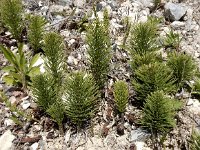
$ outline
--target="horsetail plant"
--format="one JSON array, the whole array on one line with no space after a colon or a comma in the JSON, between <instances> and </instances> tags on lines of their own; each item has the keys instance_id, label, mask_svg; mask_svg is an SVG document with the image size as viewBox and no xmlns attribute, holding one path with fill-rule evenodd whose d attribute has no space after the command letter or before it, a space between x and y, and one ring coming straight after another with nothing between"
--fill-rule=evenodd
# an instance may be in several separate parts
<instances>
[{"instance_id":1,"label":"horsetail plant","mask_svg":"<svg viewBox=\"0 0 200 150\"><path fill-rule=\"evenodd\" d=\"M99 87L101 89L103 88L105 83L107 79L107 74L109 70L109 64L111 57L111 52L110 54L111 46L109 34L109 23L108 14L106 10L104 12L104 17L103 21L100 21L96 13L96 11L94 11L95 17L96 17L93 23L89 25L89 27L87 31L87 36L88 52L89 56L88 61L89 59L89 64L90 70L94 78L96 83Z\"/></svg>"},{"instance_id":2,"label":"horsetail plant","mask_svg":"<svg viewBox=\"0 0 200 150\"><path fill-rule=\"evenodd\" d=\"M86 74L82 72L75 72L77 73L73 73L67 77L65 87L65 101L66 110L66 114L71 120L74 124L78 125L78 128L80 128L83 124L84 123L93 117L95 112L96 112L99 96L99 92L97 87L93 78L90 74Z\"/></svg>"},{"instance_id":3,"label":"horsetail plant","mask_svg":"<svg viewBox=\"0 0 200 150\"><path fill-rule=\"evenodd\" d=\"M128 86L126 82L124 81L117 81L114 85L114 97L117 108L117 109L120 113L124 113L125 111L126 106L128 102L129 94Z\"/></svg>"},{"instance_id":4,"label":"horsetail plant","mask_svg":"<svg viewBox=\"0 0 200 150\"><path fill-rule=\"evenodd\" d=\"M156 149L162 145L161 141L158 140L159 135L166 136L166 135L169 131L171 129L175 126L175 118L174 120L176 110L179 108L180 104L181 103L177 101L172 99L165 95L166 94L162 91L156 91L148 95L148 96L144 105L143 112L143 116L141 120L141 122L142 126L151 132L153 144L154 144L154 149Z\"/></svg>"},{"instance_id":5,"label":"horsetail plant","mask_svg":"<svg viewBox=\"0 0 200 150\"><path fill-rule=\"evenodd\" d=\"M46 23L45 19L41 16L37 15L32 15L34 16L29 16L28 29L28 40L35 54L36 53L37 53L42 46L41 41L43 40L44 28L44 27Z\"/></svg>"},{"instance_id":6,"label":"horsetail plant","mask_svg":"<svg viewBox=\"0 0 200 150\"><path fill-rule=\"evenodd\" d=\"M20 0L1 0L0 5L0 13L1 19L3 23L4 26L11 32L13 37L20 42L22 42L22 31L24 27L22 16L23 10L22 1Z\"/></svg>"}]
</instances>

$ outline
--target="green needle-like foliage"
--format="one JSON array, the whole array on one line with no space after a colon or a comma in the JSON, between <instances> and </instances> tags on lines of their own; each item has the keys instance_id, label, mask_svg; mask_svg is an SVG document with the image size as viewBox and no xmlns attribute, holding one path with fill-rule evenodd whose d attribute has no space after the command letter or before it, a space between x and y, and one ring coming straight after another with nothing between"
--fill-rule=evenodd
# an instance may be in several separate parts
<instances>
[{"instance_id":1,"label":"green needle-like foliage","mask_svg":"<svg viewBox=\"0 0 200 150\"><path fill-rule=\"evenodd\" d=\"M43 49L45 53L46 58L45 62L45 66L46 72L51 75L54 81L58 86L58 87L62 84L63 76L64 78L64 73L66 68L65 63L64 46L63 41L61 36L56 33L52 32L51 33L47 33L44 38L44 45Z\"/></svg>"},{"instance_id":2,"label":"green needle-like foliage","mask_svg":"<svg viewBox=\"0 0 200 150\"><path fill-rule=\"evenodd\" d=\"M157 33L159 20L155 18L149 18L147 22L143 23L139 23L134 26L131 30L130 37L128 45L128 49L130 53L131 57L131 67L133 71L139 67L144 64L149 65L147 64L153 63L157 61L159 62L163 60L162 59L161 55L157 54L156 51L157 51L159 47L157 43Z\"/></svg>"},{"instance_id":3,"label":"green needle-like foliage","mask_svg":"<svg viewBox=\"0 0 200 150\"><path fill-rule=\"evenodd\" d=\"M149 18L149 19L147 22L143 23L139 23L137 24L132 28L129 43L129 50L131 54L132 57L133 55L133 59L135 54L143 55L150 52L154 52L154 51L158 50L158 46L156 43L158 42L156 41L158 26L158 19L153 18Z\"/></svg>"},{"instance_id":4,"label":"green needle-like foliage","mask_svg":"<svg viewBox=\"0 0 200 150\"><path fill-rule=\"evenodd\" d=\"M111 57L110 51L111 47L109 33L109 23L107 11L105 11L104 14L104 20L102 21L99 20L96 13L96 17L95 21L91 24L90 24L88 29L87 32L87 43L89 47L88 50L89 58L89 64L90 70L94 78L96 83L99 87L100 89L103 88L105 83L107 79L107 74L109 70L109 64Z\"/></svg>"},{"instance_id":5,"label":"green needle-like foliage","mask_svg":"<svg viewBox=\"0 0 200 150\"><path fill-rule=\"evenodd\" d=\"M200 135L197 131L193 131L191 138L190 145L190 149L193 150L200 150Z\"/></svg>"},{"instance_id":6,"label":"green needle-like foliage","mask_svg":"<svg viewBox=\"0 0 200 150\"><path fill-rule=\"evenodd\" d=\"M34 77L31 86L32 84L32 90L33 96L36 102L39 106L40 107L44 110L48 110L50 106L54 104L56 101L57 97L59 97L54 89L55 87L52 80L50 76L43 74L42 74Z\"/></svg>"},{"instance_id":7,"label":"green needle-like foliage","mask_svg":"<svg viewBox=\"0 0 200 150\"><path fill-rule=\"evenodd\" d=\"M181 88L186 82L191 80L195 76L196 68L197 68L195 63L192 57L186 54L175 52L171 53L169 53L168 56L169 60L167 62L167 66L169 66L173 72L174 77L176 81L178 88Z\"/></svg>"},{"instance_id":8,"label":"green needle-like foliage","mask_svg":"<svg viewBox=\"0 0 200 150\"><path fill-rule=\"evenodd\" d=\"M149 65L151 63L158 62L162 62L163 60L161 55L159 54L157 54L153 52L145 54L144 55L136 54L135 53L133 60L130 62L131 68L133 72L141 66L145 64L145 65Z\"/></svg>"},{"instance_id":9,"label":"green needle-like foliage","mask_svg":"<svg viewBox=\"0 0 200 150\"><path fill-rule=\"evenodd\" d=\"M66 113L73 123L79 126L79 127L83 125L83 123L92 117L93 117L96 110L96 108L98 101L99 96L98 89L91 75L87 74L85 74L82 72L76 72L78 73L74 73L67 78L66 83L65 95L66 99Z\"/></svg>"},{"instance_id":10,"label":"green needle-like foliage","mask_svg":"<svg viewBox=\"0 0 200 150\"><path fill-rule=\"evenodd\" d=\"M29 85L31 81L31 77L40 73L40 69L39 66L34 66L40 55L41 54L38 54L31 58L30 61L27 60L23 51L23 45L24 44L20 43L18 45L18 53L16 53L12 52L9 48L7 48L2 45L0 45L0 49L3 53L6 59L9 61L10 65L3 68L3 71L7 72L8 74L3 77L3 80L8 84L13 85L22 86L23 90L26 90L27 86Z\"/></svg>"},{"instance_id":11,"label":"green needle-like foliage","mask_svg":"<svg viewBox=\"0 0 200 150\"><path fill-rule=\"evenodd\" d=\"M178 33L175 33L172 29L166 36L166 38L164 42L164 46L167 48L171 48L177 50L178 51L180 45L181 39Z\"/></svg>"},{"instance_id":12,"label":"green needle-like foliage","mask_svg":"<svg viewBox=\"0 0 200 150\"><path fill-rule=\"evenodd\" d=\"M125 112L125 109L128 102L129 94L128 86L126 82L124 81L117 81L114 85L114 96L116 105L119 112L121 113Z\"/></svg>"},{"instance_id":13,"label":"green needle-like foliage","mask_svg":"<svg viewBox=\"0 0 200 150\"><path fill-rule=\"evenodd\" d=\"M0 12L2 21L5 27L7 27L9 31L10 31L15 39L21 41L21 36L23 28L24 24L23 26L22 13L23 13L22 0L1 0L0 5Z\"/></svg>"},{"instance_id":14,"label":"green needle-like foliage","mask_svg":"<svg viewBox=\"0 0 200 150\"><path fill-rule=\"evenodd\" d=\"M195 81L194 85L192 87L192 93L191 91L192 96L194 96L198 98L200 98L200 80L198 77Z\"/></svg>"},{"instance_id":15,"label":"green needle-like foliage","mask_svg":"<svg viewBox=\"0 0 200 150\"><path fill-rule=\"evenodd\" d=\"M164 136L167 131L175 126L175 119L174 121L175 112L174 103L176 106L176 102L178 103L177 101L173 100L166 96L165 95L163 91L158 91L151 93L147 98L147 99L143 109L143 117L141 120L142 126L151 132L153 141L156 146L158 143L157 139L160 134Z\"/></svg>"},{"instance_id":16,"label":"green needle-like foliage","mask_svg":"<svg viewBox=\"0 0 200 150\"><path fill-rule=\"evenodd\" d=\"M148 95L152 92L159 90L163 90L165 92L171 92L174 90L174 86L173 85L174 81L172 79L172 72L165 64L159 63L156 62L156 63L151 64L142 66L135 71L135 75L133 80L132 81L133 86L135 91L137 95L137 99L141 101L141 103L143 103Z\"/></svg>"},{"instance_id":17,"label":"green needle-like foliage","mask_svg":"<svg viewBox=\"0 0 200 150\"><path fill-rule=\"evenodd\" d=\"M44 27L46 23L45 19L42 16L36 15L32 16L31 15L29 19L28 32L28 39L31 46L34 52L37 53L40 48L42 48L41 41L43 40L44 28Z\"/></svg>"},{"instance_id":18,"label":"green needle-like foliage","mask_svg":"<svg viewBox=\"0 0 200 150\"><path fill-rule=\"evenodd\" d=\"M62 135L64 134L62 122L64 118L64 111L65 111L63 103L59 102L55 102L57 103L52 104L47 111L47 112L57 123L59 127L59 130ZM59 101L61 101L60 99Z\"/></svg>"}]
</instances>

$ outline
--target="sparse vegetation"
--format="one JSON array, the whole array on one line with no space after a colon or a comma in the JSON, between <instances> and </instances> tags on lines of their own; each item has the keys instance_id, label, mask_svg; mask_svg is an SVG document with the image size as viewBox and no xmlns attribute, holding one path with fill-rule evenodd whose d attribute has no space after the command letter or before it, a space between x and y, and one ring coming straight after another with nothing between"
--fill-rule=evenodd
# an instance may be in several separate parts
<instances>
[{"instance_id":1,"label":"sparse vegetation","mask_svg":"<svg viewBox=\"0 0 200 150\"><path fill-rule=\"evenodd\" d=\"M45 19L42 17L38 15L32 15L34 16L30 16L28 20L29 20L28 31L28 39L31 46L35 54L36 53L37 53L42 46L41 42L43 39L44 31L44 27L46 23Z\"/></svg>"},{"instance_id":2,"label":"sparse vegetation","mask_svg":"<svg viewBox=\"0 0 200 150\"><path fill-rule=\"evenodd\" d=\"M40 55L41 54L38 54L31 58L30 62L26 59L25 54L23 51L23 45L24 44L20 43L18 45L18 50L16 54L13 52L8 48L2 45L0 45L0 49L3 53L6 59L9 61L10 65L3 68L3 71L7 72L8 74L3 77L4 80L7 84L21 86L23 90L26 90L31 81L31 77L40 73L40 66L34 66L35 63L38 59Z\"/></svg>"},{"instance_id":3,"label":"sparse vegetation","mask_svg":"<svg viewBox=\"0 0 200 150\"><path fill-rule=\"evenodd\" d=\"M107 79L107 74L109 70L109 64L111 57L111 51L110 53L111 48L109 34L109 25L108 14L106 10L104 12L104 20L102 21L100 21L95 11L94 12L96 17L95 21L91 24L90 25L87 31L87 43L89 47L88 49L89 59L88 57L90 70L94 78L96 83L99 87L101 89L103 88L105 83Z\"/></svg>"},{"instance_id":4,"label":"sparse vegetation","mask_svg":"<svg viewBox=\"0 0 200 150\"><path fill-rule=\"evenodd\" d=\"M82 72L76 72L78 73L73 73L73 74L67 77L65 91L65 95L66 101L65 99L66 112L67 116L71 119L72 122L80 127L84 124L83 123L87 121L94 116L94 114L97 109L99 96L98 89L91 75L87 74L85 74Z\"/></svg>"},{"instance_id":5,"label":"sparse vegetation","mask_svg":"<svg viewBox=\"0 0 200 150\"><path fill-rule=\"evenodd\" d=\"M128 104L129 93L128 86L125 81L117 81L114 85L114 96L116 105L119 112L121 113L125 112L126 105Z\"/></svg>"},{"instance_id":6,"label":"sparse vegetation","mask_svg":"<svg viewBox=\"0 0 200 150\"><path fill-rule=\"evenodd\" d=\"M191 136L190 147L190 149L193 150L199 150L200 148L200 133L199 135L198 131L194 131L194 129Z\"/></svg>"},{"instance_id":7,"label":"sparse vegetation","mask_svg":"<svg viewBox=\"0 0 200 150\"><path fill-rule=\"evenodd\" d=\"M22 1L20 0L1 0L0 5L0 11L1 21L2 21L4 26L10 31L15 39L20 41L21 43L22 39L22 31L24 27L24 25L22 17L23 10Z\"/></svg>"},{"instance_id":8,"label":"sparse vegetation","mask_svg":"<svg viewBox=\"0 0 200 150\"><path fill-rule=\"evenodd\" d=\"M155 91L157 92L153 92L147 97L146 102L143 109L143 116L141 122L143 127L147 129L151 133L153 142L154 144L154 148L156 149L161 146L161 144L159 140L159 135L164 135L171 129L176 125L175 118L174 120L175 114L175 109L177 109L177 105L179 105L179 103L165 95L163 91Z\"/></svg>"},{"instance_id":9,"label":"sparse vegetation","mask_svg":"<svg viewBox=\"0 0 200 150\"><path fill-rule=\"evenodd\" d=\"M146 97L152 92L154 92L158 90L162 90L165 92L171 92L175 89L174 88L173 84L174 82L172 78L172 73L170 69L164 64L155 62L155 63L150 64L148 65L144 65L139 68L135 71L135 75L133 81L132 79L132 83L137 95L137 99L141 101L141 103L145 102Z\"/></svg>"},{"instance_id":10,"label":"sparse vegetation","mask_svg":"<svg viewBox=\"0 0 200 150\"><path fill-rule=\"evenodd\" d=\"M187 82L188 82L194 78L195 74L195 72L197 69L196 65L194 61L191 56L190 56L186 54L175 52L171 52L173 53L169 53L168 56L167 66L172 69L173 75L176 81L174 82L176 83L178 88L184 87L182 86Z\"/></svg>"}]
</instances>

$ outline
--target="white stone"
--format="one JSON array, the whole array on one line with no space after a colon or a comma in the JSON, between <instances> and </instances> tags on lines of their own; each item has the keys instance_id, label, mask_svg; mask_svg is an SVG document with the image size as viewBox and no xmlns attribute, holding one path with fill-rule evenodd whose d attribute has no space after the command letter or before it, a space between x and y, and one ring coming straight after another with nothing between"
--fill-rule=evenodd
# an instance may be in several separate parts
<instances>
[{"instance_id":1,"label":"white stone","mask_svg":"<svg viewBox=\"0 0 200 150\"><path fill-rule=\"evenodd\" d=\"M37 143L35 143L30 146L30 150L37 150L38 149L38 145L40 144Z\"/></svg>"},{"instance_id":2,"label":"white stone","mask_svg":"<svg viewBox=\"0 0 200 150\"><path fill-rule=\"evenodd\" d=\"M67 63L69 65L73 65L75 57L74 59L74 57L70 55L68 58Z\"/></svg>"},{"instance_id":3,"label":"white stone","mask_svg":"<svg viewBox=\"0 0 200 150\"><path fill-rule=\"evenodd\" d=\"M74 5L80 8L81 8L86 4L86 0L75 0L74 3Z\"/></svg>"},{"instance_id":4,"label":"white stone","mask_svg":"<svg viewBox=\"0 0 200 150\"><path fill-rule=\"evenodd\" d=\"M10 103L13 104L17 101L16 100L15 96L11 96L9 99Z\"/></svg>"},{"instance_id":5,"label":"white stone","mask_svg":"<svg viewBox=\"0 0 200 150\"><path fill-rule=\"evenodd\" d=\"M68 30L64 30L63 32L63 30L60 32L61 36L68 37L69 37L70 33Z\"/></svg>"},{"instance_id":6,"label":"white stone","mask_svg":"<svg viewBox=\"0 0 200 150\"><path fill-rule=\"evenodd\" d=\"M143 16L139 18L139 22L143 23L147 21L148 19L148 17L147 16Z\"/></svg>"},{"instance_id":7,"label":"white stone","mask_svg":"<svg viewBox=\"0 0 200 150\"><path fill-rule=\"evenodd\" d=\"M63 12L64 10L64 6L60 5L54 5L56 4L52 5L51 5L49 9L51 13L52 12Z\"/></svg>"},{"instance_id":8,"label":"white stone","mask_svg":"<svg viewBox=\"0 0 200 150\"><path fill-rule=\"evenodd\" d=\"M174 22L170 24L171 26L175 28L184 27L185 26L185 22L178 21L174 21Z\"/></svg>"},{"instance_id":9,"label":"white stone","mask_svg":"<svg viewBox=\"0 0 200 150\"><path fill-rule=\"evenodd\" d=\"M129 137L129 141L132 142L140 140L142 141L149 137L149 134L143 130L139 128L135 130L132 130Z\"/></svg>"},{"instance_id":10,"label":"white stone","mask_svg":"<svg viewBox=\"0 0 200 150\"><path fill-rule=\"evenodd\" d=\"M146 146L145 142L136 142L134 143L136 147L136 150L152 150L150 148L146 147Z\"/></svg>"},{"instance_id":11,"label":"white stone","mask_svg":"<svg viewBox=\"0 0 200 150\"><path fill-rule=\"evenodd\" d=\"M199 114L200 112L200 104L199 100L195 99L191 99L191 97L188 101L187 106L190 112L192 112L194 114Z\"/></svg>"},{"instance_id":12,"label":"white stone","mask_svg":"<svg viewBox=\"0 0 200 150\"><path fill-rule=\"evenodd\" d=\"M64 141L66 145L68 142L69 142L71 134L71 129L69 129L66 133L64 137Z\"/></svg>"},{"instance_id":13,"label":"white stone","mask_svg":"<svg viewBox=\"0 0 200 150\"><path fill-rule=\"evenodd\" d=\"M70 46L77 40L73 39L70 39L69 42L69 46Z\"/></svg>"},{"instance_id":14,"label":"white stone","mask_svg":"<svg viewBox=\"0 0 200 150\"><path fill-rule=\"evenodd\" d=\"M177 21L181 19L186 13L186 7L184 7L184 6L180 4L177 4L169 2L167 4L166 3L164 7L165 9L165 16L166 18L171 20L172 21Z\"/></svg>"},{"instance_id":15,"label":"white stone","mask_svg":"<svg viewBox=\"0 0 200 150\"><path fill-rule=\"evenodd\" d=\"M8 118L4 120L4 125L9 126L15 125L14 121L10 119L9 120Z\"/></svg>"},{"instance_id":16,"label":"white stone","mask_svg":"<svg viewBox=\"0 0 200 150\"><path fill-rule=\"evenodd\" d=\"M10 150L12 146L12 142L15 138L15 136L10 132L12 131L8 130L0 137L0 150Z\"/></svg>"},{"instance_id":17,"label":"white stone","mask_svg":"<svg viewBox=\"0 0 200 150\"><path fill-rule=\"evenodd\" d=\"M44 61L42 57L39 57L38 59L33 66L34 67L35 66L39 66L40 64L40 72L43 73L45 72L44 63Z\"/></svg>"},{"instance_id":18,"label":"white stone","mask_svg":"<svg viewBox=\"0 0 200 150\"><path fill-rule=\"evenodd\" d=\"M30 102L28 100L24 100L21 104L22 108L25 110L30 106Z\"/></svg>"}]
</instances>

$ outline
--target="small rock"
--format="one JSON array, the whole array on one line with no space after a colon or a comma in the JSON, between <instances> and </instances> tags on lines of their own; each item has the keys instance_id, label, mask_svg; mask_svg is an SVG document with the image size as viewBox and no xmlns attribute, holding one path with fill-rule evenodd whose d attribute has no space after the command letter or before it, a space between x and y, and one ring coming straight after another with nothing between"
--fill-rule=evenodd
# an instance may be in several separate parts
<instances>
[{"instance_id":1,"label":"small rock","mask_svg":"<svg viewBox=\"0 0 200 150\"><path fill-rule=\"evenodd\" d=\"M64 141L66 145L68 142L69 142L71 134L71 129L69 129L66 133L64 137Z\"/></svg>"},{"instance_id":2,"label":"small rock","mask_svg":"<svg viewBox=\"0 0 200 150\"><path fill-rule=\"evenodd\" d=\"M177 28L184 27L185 26L185 22L177 21L175 21L169 25L173 26L171 27Z\"/></svg>"},{"instance_id":3,"label":"small rock","mask_svg":"<svg viewBox=\"0 0 200 150\"><path fill-rule=\"evenodd\" d=\"M60 5L51 5L49 9L51 13L52 12L63 12L64 10L64 6Z\"/></svg>"},{"instance_id":4,"label":"small rock","mask_svg":"<svg viewBox=\"0 0 200 150\"><path fill-rule=\"evenodd\" d=\"M135 130L133 130L131 131L129 141L132 142L140 140L143 141L149 137L150 135L143 130L139 128Z\"/></svg>"},{"instance_id":5,"label":"small rock","mask_svg":"<svg viewBox=\"0 0 200 150\"><path fill-rule=\"evenodd\" d=\"M121 124L121 123L117 125L117 134L120 135L124 135L124 128L125 128L123 124Z\"/></svg>"},{"instance_id":6,"label":"small rock","mask_svg":"<svg viewBox=\"0 0 200 150\"><path fill-rule=\"evenodd\" d=\"M10 130L7 130L0 138L0 147L1 145L0 149L3 150L10 150L12 146L12 142L15 138L14 134L13 136Z\"/></svg>"},{"instance_id":7,"label":"small rock","mask_svg":"<svg viewBox=\"0 0 200 150\"><path fill-rule=\"evenodd\" d=\"M11 96L9 99L10 103L12 104L16 103L17 100L16 100L15 96Z\"/></svg>"},{"instance_id":8,"label":"small rock","mask_svg":"<svg viewBox=\"0 0 200 150\"><path fill-rule=\"evenodd\" d=\"M70 55L68 58L67 63L70 67L71 66L74 64L74 60L75 58L74 57Z\"/></svg>"},{"instance_id":9,"label":"small rock","mask_svg":"<svg viewBox=\"0 0 200 150\"><path fill-rule=\"evenodd\" d=\"M38 145L40 144L37 143L35 143L30 146L30 150L37 150L38 149Z\"/></svg>"},{"instance_id":10,"label":"small rock","mask_svg":"<svg viewBox=\"0 0 200 150\"><path fill-rule=\"evenodd\" d=\"M164 7L165 9L165 14L164 14L166 19L169 19L171 21L177 21L181 19L186 13L186 7L184 7L180 4L176 4L169 2L167 4L166 3Z\"/></svg>"},{"instance_id":11,"label":"small rock","mask_svg":"<svg viewBox=\"0 0 200 150\"><path fill-rule=\"evenodd\" d=\"M31 105L29 101L28 100L24 100L21 104L22 108L25 110Z\"/></svg>"},{"instance_id":12,"label":"small rock","mask_svg":"<svg viewBox=\"0 0 200 150\"><path fill-rule=\"evenodd\" d=\"M145 142L136 142L134 143L135 145L136 150L152 150L146 146Z\"/></svg>"},{"instance_id":13,"label":"small rock","mask_svg":"<svg viewBox=\"0 0 200 150\"><path fill-rule=\"evenodd\" d=\"M82 7L86 4L86 0L75 0L74 2L74 6L76 6L80 8L84 8Z\"/></svg>"},{"instance_id":14,"label":"small rock","mask_svg":"<svg viewBox=\"0 0 200 150\"><path fill-rule=\"evenodd\" d=\"M15 125L14 121L10 119L5 119L4 121L4 125L9 126Z\"/></svg>"}]
</instances>

